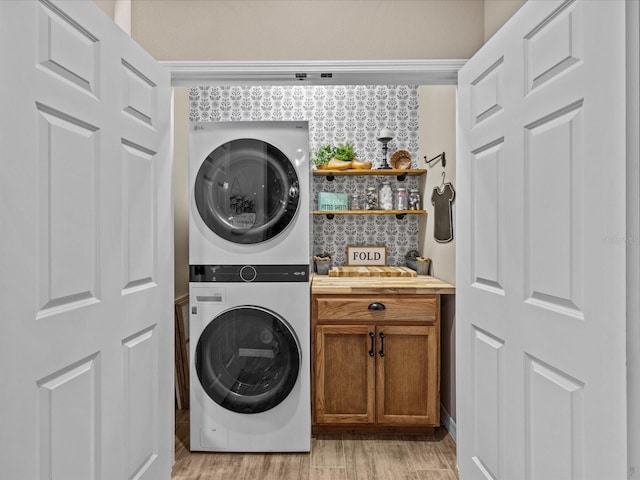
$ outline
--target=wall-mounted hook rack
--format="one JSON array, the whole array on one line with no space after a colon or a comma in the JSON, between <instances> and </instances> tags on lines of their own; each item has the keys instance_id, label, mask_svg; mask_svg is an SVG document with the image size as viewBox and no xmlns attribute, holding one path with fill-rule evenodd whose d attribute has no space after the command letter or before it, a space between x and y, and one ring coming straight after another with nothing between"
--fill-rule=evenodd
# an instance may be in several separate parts
<instances>
[{"instance_id":1,"label":"wall-mounted hook rack","mask_svg":"<svg viewBox=\"0 0 640 480\"><path fill-rule=\"evenodd\" d=\"M427 165L428 165L432 162L437 161L435 160L441 159L442 161L442 166L445 167L446 165L446 161L445 152L442 152L442 153L429 160L428 161L426 156L424 156L424 159Z\"/></svg>"}]
</instances>

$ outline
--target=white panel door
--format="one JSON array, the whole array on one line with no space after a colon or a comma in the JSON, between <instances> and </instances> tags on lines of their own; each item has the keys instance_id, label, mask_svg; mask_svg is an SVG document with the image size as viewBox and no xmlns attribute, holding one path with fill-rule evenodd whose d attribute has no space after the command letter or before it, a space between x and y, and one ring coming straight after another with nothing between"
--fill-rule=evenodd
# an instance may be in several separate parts
<instances>
[{"instance_id":1,"label":"white panel door","mask_svg":"<svg viewBox=\"0 0 640 480\"><path fill-rule=\"evenodd\" d=\"M514 479L540 480L626 478L625 312L625 3L621 1L533 1L527 2L501 30L459 71L457 302L457 402L458 462L461 478Z\"/></svg>"},{"instance_id":2,"label":"white panel door","mask_svg":"<svg viewBox=\"0 0 640 480\"><path fill-rule=\"evenodd\" d=\"M172 309L173 286L170 133L170 75L89 1L0 1L0 58L2 66L0 140L0 216L3 225L0 240L0 385L0 426L0 479L170 479L173 442L173 400Z\"/></svg>"}]
</instances>

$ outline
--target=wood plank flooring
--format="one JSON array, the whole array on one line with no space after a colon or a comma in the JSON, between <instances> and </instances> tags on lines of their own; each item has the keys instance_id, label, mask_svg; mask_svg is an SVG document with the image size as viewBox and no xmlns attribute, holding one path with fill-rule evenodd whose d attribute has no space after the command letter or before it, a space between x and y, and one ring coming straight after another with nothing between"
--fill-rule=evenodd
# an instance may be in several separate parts
<instances>
[{"instance_id":1,"label":"wood plank flooring","mask_svg":"<svg viewBox=\"0 0 640 480\"><path fill-rule=\"evenodd\" d=\"M435 436L357 436L351 435L329 436L325 435L312 438L311 454L287 453L245 454L237 453L193 453L189 451L189 410L177 410L176 415L176 434L175 438L176 460L172 474L172 480L212 480L216 479L253 480L457 480L456 459L456 446L449 434L444 428L437 429Z\"/></svg>"}]
</instances>

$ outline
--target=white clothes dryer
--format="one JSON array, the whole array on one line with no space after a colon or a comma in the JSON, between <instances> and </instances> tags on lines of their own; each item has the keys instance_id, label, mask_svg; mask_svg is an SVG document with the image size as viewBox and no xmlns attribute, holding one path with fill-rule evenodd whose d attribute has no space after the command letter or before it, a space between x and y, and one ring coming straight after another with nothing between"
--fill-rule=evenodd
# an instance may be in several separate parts
<instances>
[{"instance_id":1,"label":"white clothes dryer","mask_svg":"<svg viewBox=\"0 0 640 480\"><path fill-rule=\"evenodd\" d=\"M192 451L271 452L309 451L311 438L310 370L310 295L308 277L304 281L285 283L271 281L261 282L261 272L257 273L255 282L210 282L215 267L209 266L201 278L205 281L190 283L191 312L190 319L190 447Z\"/></svg>"},{"instance_id":2,"label":"white clothes dryer","mask_svg":"<svg viewBox=\"0 0 640 480\"><path fill-rule=\"evenodd\" d=\"M310 264L310 178L308 121L234 121L230 122L191 122L190 129L189 179L190 184L189 265L230 264Z\"/></svg>"}]
</instances>

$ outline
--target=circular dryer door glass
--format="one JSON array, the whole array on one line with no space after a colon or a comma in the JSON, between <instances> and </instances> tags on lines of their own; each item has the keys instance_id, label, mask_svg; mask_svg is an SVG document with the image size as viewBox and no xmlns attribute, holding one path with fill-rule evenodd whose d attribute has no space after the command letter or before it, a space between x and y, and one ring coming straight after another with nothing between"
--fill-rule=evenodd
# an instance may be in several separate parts
<instances>
[{"instance_id":1,"label":"circular dryer door glass","mask_svg":"<svg viewBox=\"0 0 640 480\"><path fill-rule=\"evenodd\" d=\"M294 218L299 204L299 182L293 165L283 152L271 144L255 139L236 139L219 146L205 159L199 170L195 180L194 192L197 209L202 219L209 229L219 236L234 243L243 244L254 244L266 241L275 237L286 229Z\"/></svg>"},{"instance_id":2,"label":"circular dryer door glass","mask_svg":"<svg viewBox=\"0 0 640 480\"><path fill-rule=\"evenodd\" d=\"M229 410L240 413L258 413L271 409L283 401L294 387L300 368L300 349L294 333L285 321L272 312L258 307L236 307L223 313L210 322L204 330L197 343L195 363L197 375L204 390L216 403Z\"/></svg>"}]
</instances>

